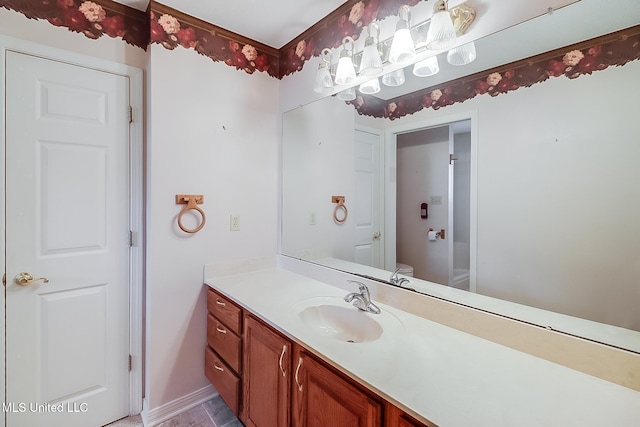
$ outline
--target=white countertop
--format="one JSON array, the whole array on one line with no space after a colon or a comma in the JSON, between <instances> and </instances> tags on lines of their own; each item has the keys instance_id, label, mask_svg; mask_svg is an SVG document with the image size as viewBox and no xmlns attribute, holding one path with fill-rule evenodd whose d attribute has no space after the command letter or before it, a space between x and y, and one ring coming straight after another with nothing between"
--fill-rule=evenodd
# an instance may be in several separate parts
<instances>
[{"instance_id":1,"label":"white countertop","mask_svg":"<svg viewBox=\"0 0 640 427\"><path fill-rule=\"evenodd\" d=\"M344 297L344 290L283 269L272 268L253 272L217 278L207 278L206 283L261 318L291 339L324 358L328 362L365 386L420 419L434 423L441 427L488 427L595 426L640 427L640 392L558 365L459 331L374 301L385 312L390 313L401 321L403 327L372 342L351 344L320 336L301 322L296 307L298 302L311 297L322 296Z\"/></svg>"}]
</instances>

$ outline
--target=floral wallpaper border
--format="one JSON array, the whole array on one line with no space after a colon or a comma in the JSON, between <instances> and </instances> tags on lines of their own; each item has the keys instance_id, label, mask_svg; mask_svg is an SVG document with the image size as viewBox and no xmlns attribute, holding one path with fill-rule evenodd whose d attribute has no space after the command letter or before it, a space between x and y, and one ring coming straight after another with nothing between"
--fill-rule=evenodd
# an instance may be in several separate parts
<instances>
[{"instance_id":1,"label":"floral wallpaper border","mask_svg":"<svg viewBox=\"0 0 640 427\"><path fill-rule=\"evenodd\" d=\"M91 39L97 39L104 35L114 38L120 38L129 44L146 49L149 43L149 33L148 16L146 12L140 11L109 0L96 0L92 1L76 0L0 0L0 7L19 12L30 19L45 20L55 26L68 28L70 31L80 33Z\"/></svg>"},{"instance_id":2,"label":"floral wallpaper border","mask_svg":"<svg viewBox=\"0 0 640 427\"><path fill-rule=\"evenodd\" d=\"M221 62L252 75L256 71L268 73L271 77L282 78L279 74L279 50L185 14L162 4L152 1L150 7L150 42L159 44L168 49L172 50L179 46L190 49L217 62Z\"/></svg>"},{"instance_id":3,"label":"floral wallpaper border","mask_svg":"<svg viewBox=\"0 0 640 427\"><path fill-rule=\"evenodd\" d=\"M350 0L279 50L190 16L152 0L147 11L143 12L110 0L0 0L0 7L19 12L31 19L46 20L53 25L66 28L95 40L104 35L121 38L127 43L145 49L151 43L157 43L170 50L180 46L250 74L259 71L279 79L302 69L305 62L318 55L324 47L338 47L344 36L351 35L355 40L370 22L396 14L401 4L413 6L424 0ZM551 77L564 76L574 78L613 66L620 66L640 58L640 25L580 43L418 91L387 101L368 95L359 94L355 100L350 102L359 114L382 118L395 119L428 108L436 109L471 99L478 95L488 94L494 96L545 81Z\"/></svg>"},{"instance_id":4,"label":"floral wallpaper border","mask_svg":"<svg viewBox=\"0 0 640 427\"><path fill-rule=\"evenodd\" d=\"M488 94L494 96L545 81L551 77L564 76L571 79L613 66L621 66L631 61L640 59L640 25L579 43L459 79L447 82L386 101L370 95L358 94L355 100L346 102L353 105L359 114L380 118L396 119L406 115L413 114L425 108L437 109L471 99L478 95Z\"/></svg>"},{"instance_id":5,"label":"floral wallpaper border","mask_svg":"<svg viewBox=\"0 0 640 427\"><path fill-rule=\"evenodd\" d=\"M171 49L181 46L188 49L193 49L200 54L251 74L256 71L264 72L279 79L303 69L304 63L314 56L318 56L324 47L338 47L345 35L358 39L363 28L373 21L397 14L399 7L404 4L413 6L424 0L350 0L280 49L270 47L185 14L154 1L151 2L150 25L150 41Z\"/></svg>"}]
</instances>

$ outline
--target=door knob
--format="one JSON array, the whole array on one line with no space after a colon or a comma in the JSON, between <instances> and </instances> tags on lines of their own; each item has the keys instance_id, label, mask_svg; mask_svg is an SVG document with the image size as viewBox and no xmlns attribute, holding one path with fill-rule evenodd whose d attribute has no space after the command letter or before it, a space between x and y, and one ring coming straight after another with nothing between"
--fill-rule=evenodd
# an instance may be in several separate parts
<instances>
[{"instance_id":1,"label":"door knob","mask_svg":"<svg viewBox=\"0 0 640 427\"><path fill-rule=\"evenodd\" d=\"M381 235L380 231L376 231L373 235L373 239L378 239L382 236Z\"/></svg>"},{"instance_id":2,"label":"door knob","mask_svg":"<svg viewBox=\"0 0 640 427\"><path fill-rule=\"evenodd\" d=\"M43 281L43 283L48 283L49 281L48 279L44 277L38 278L33 278L35 277L31 274L27 272L23 272L19 274L14 278L14 282L18 285L22 286L26 286L39 281Z\"/></svg>"}]
</instances>

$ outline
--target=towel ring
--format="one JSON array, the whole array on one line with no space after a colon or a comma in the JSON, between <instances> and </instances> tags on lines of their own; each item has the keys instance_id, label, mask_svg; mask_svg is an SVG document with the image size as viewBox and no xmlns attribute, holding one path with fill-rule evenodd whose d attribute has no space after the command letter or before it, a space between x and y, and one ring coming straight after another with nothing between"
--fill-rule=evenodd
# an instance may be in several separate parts
<instances>
[{"instance_id":1,"label":"towel ring","mask_svg":"<svg viewBox=\"0 0 640 427\"><path fill-rule=\"evenodd\" d=\"M197 206L197 197L185 197L182 199L187 201L187 205L182 209L178 215L178 225L184 232L189 233L195 233L201 230L204 226L206 222L206 218L205 214L203 210ZM185 227L182 223L182 216L190 210L194 210L198 212L201 216L201 221L199 225L193 229L189 229Z\"/></svg>"},{"instance_id":2,"label":"towel ring","mask_svg":"<svg viewBox=\"0 0 640 427\"><path fill-rule=\"evenodd\" d=\"M333 213L333 217L336 222L341 224L345 222L348 216L348 210L345 204L344 205L345 198L340 196L335 196L332 198L332 202L337 204L335 208ZM338 212L341 208L342 209L344 214L342 218L338 218Z\"/></svg>"}]
</instances>

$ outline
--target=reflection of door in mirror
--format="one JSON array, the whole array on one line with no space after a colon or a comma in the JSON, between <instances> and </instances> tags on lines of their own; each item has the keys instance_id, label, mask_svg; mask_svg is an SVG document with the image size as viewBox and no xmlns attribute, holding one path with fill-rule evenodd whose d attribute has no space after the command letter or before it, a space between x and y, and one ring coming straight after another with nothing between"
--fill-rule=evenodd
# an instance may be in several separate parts
<instances>
[{"instance_id":1,"label":"reflection of door in mirror","mask_svg":"<svg viewBox=\"0 0 640 427\"><path fill-rule=\"evenodd\" d=\"M380 156L382 135L378 130L361 127L355 130L354 144L355 148L355 168L354 172L355 180L354 229L354 259L356 263L378 268L384 268L383 252L381 242L381 232L382 201L381 166L381 160Z\"/></svg>"},{"instance_id":2,"label":"reflection of door in mirror","mask_svg":"<svg viewBox=\"0 0 640 427\"><path fill-rule=\"evenodd\" d=\"M470 145L469 121L400 134L397 138L396 237L396 260L398 264L411 266L415 277L441 284L469 290L469 237L470 163L469 159ZM416 208L424 199L428 201L430 211L427 220L418 214ZM435 231L445 230L444 238L439 234L434 237ZM430 237L429 230L435 230Z\"/></svg>"}]
</instances>

